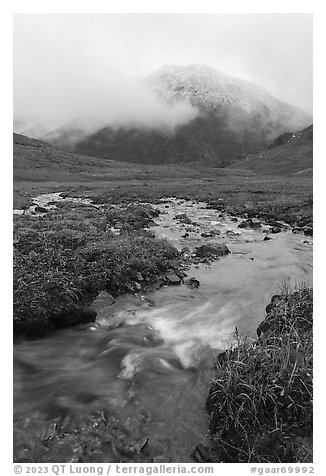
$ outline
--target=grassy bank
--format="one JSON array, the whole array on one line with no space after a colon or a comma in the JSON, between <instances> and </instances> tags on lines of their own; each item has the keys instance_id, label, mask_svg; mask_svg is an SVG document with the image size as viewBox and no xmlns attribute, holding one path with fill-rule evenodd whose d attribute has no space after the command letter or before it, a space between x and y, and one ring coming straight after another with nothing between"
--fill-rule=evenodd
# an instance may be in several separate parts
<instances>
[{"instance_id":1,"label":"grassy bank","mask_svg":"<svg viewBox=\"0 0 326 476\"><path fill-rule=\"evenodd\" d=\"M257 174L251 170L245 169L204 167L200 164L176 165L150 165L130 163L83 156L66 152L48 144L14 134L14 208L29 205L32 197L42 193L61 191L93 198L98 203L117 203L141 200L154 203L158 199L171 196L196 200L213 201L222 198L225 202L227 208L230 213L256 215L262 218L287 221L292 226L303 227L312 223L312 177L305 174L275 175ZM295 148L292 159L296 159Z\"/></svg>"},{"instance_id":2,"label":"grassy bank","mask_svg":"<svg viewBox=\"0 0 326 476\"><path fill-rule=\"evenodd\" d=\"M273 297L271 304L267 308L267 317L257 329L258 339L254 342L237 335L235 346L219 356L215 368L215 374L207 401L207 409L210 420L210 461L222 462L312 462L312 289L303 287L292 293L285 289L280 295Z\"/></svg>"},{"instance_id":3,"label":"grassy bank","mask_svg":"<svg viewBox=\"0 0 326 476\"><path fill-rule=\"evenodd\" d=\"M60 327L66 320L72 322L95 320L86 308L100 290L105 289L113 294L138 291L145 289L167 270L179 267L177 251L165 241L155 239L143 229L155 218L155 212L144 204L133 205L134 200L156 202L162 198L172 196L207 201L209 207L236 215L251 217L259 217L272 224L274 220L281 220L308 234L312 234L312 193L311 182L307 179L282 178L274 179L252 177L220 175L219 170L215 170L210 179L204 173L202 178L181 176L176 180L167 179L164 175L160 180L156 170L137 178L138 170L124 182L118 172L111 181L91 184L43 183L34 184L19 182L15 184L14 200L17 207L31 203L31 196L52 191L65 191L74 196L91 197L95 203L105 205L100 208L83 206L78 208L68 204L61 205L59 210L48 213L46 217L16 216L14 222L15 247L14 268L14 319L16 332L24 331L27 318L29 329L33 321L38 333L48 327ZM121 236L115 236L110 230L112 225L120 228ZM117 211L112 204L121 204Z\"/></svg>"},{"instance_id":4,"label":"grassy bank","mask_svg":"<svg viewBox=\"0 0 326 476\"><path fill-rule=\"evenodd\" d=\"M105 181L89 183L71 182L50 182L36 183L19 181L15 183L14 204L15 209L31 203L31 197L51 191L64 191L76 196L83 196L92 198L98 204L130 203L136 200L154 203L160 199L173 196L179 198L205 201L209 202L211 207L220 205L219 198L224 200L226 212L237 215L246 214L250 216L256 216L265 220L281 220L295 227L302 228L306 226L312 227L312 179L308 177L277 177L249 176L239 175L234 172L228 174L224 169L203 169L200 176L195 176L196 169L190 177L184 172L177 171L168 177L162 172L162 176L155 170L142 173L137 172L125 177L116 170L116 174Z\"/></svg>"},{"instance_id":5,"label":"grassy bank","mask_svg":"<svg viewBox=\"0 0 326 476\"><path fill-rule=\"evenodd\" d=\"M157 214L156 210L146 205L120 207L119 210L109 206L99 209L87 206L74 206L70 204L62 204L59 209L49 212L44 217L30 216L19 216L14 219L14 327L16 334L40 335L50 329L72 324L94 320L95 314L87 307L101 290L106 290L114 296L126 292L139 292L153 285L167 270L177 270L180 266L178 251L165 240L156 239L146 228ZM114 231L119 229L120 235L113 234L110 227L115 227Z\"/></svg>"}]
</instances>

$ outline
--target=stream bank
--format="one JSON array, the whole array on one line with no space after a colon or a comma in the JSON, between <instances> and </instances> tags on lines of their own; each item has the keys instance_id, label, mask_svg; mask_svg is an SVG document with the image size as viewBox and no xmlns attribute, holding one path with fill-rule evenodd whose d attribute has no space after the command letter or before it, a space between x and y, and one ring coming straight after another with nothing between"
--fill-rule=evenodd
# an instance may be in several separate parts
<instances>
[{"instance_id":1,"label":"stream bank","mask_svg":"<svg viewBox=\"0 0 326 476\"><path fill-rule=\"evenodd\" d=\"M157 204L161 214L152 218L151 230L157 238L174 246L164 245L166 262L165 277L169 275L176 284L170 287L165 279L148 293L143 293L143 281L137 273L131 274L132 282L138 284L129 295L103 296L97 302L98 322L80 328L62 329L44 339L20 342L15 348L15 461L95 461L183 462L191 461L194 447L208 431L204 404L214 372L215 358L227 347L236 326L240 332L253 337L266 305L282 281L310 280L312 271L312 239L291 232L285 226L280 233L270 233L270 226L251 221L250 226L238 227L249 218L238 219L215 209L207 208L206 204L183 200L169 199ZM110 232L110 236L121 237L121 229L116 214L103 228L102 215L94 214L95 208L86 208L73 236L69 235L69 243L80 243L81 222L93 234ZM173 263L182 263L193 281L183 283ZM153 260L161 251L160 247L152 249L145 266L151 269ZM151 275L137 269L152 286ZM64 219L72 220L63 207ZM34 217L40 225L42 217ZM130 268L123 274L130 276Z\"/></svg>"},{"instance_id":2,"label":"stream bank","mask_svg":"<svg viewBox=\"0 0 326 476\"><path fill-rule=\"evenodd\" d=\"M202 443L197 445L194 455L198 462L266 463L304 463L313 462L313 299L312 288L299 286L293 293L285 286L280 294L274 295L266 308L266 317L257 328L258 339L251 341L237 333L235 345L217 356L210 391L206 403L206 407L209 418L210 437L206 440L206 446Z\"/></svg>"}]
</instances>

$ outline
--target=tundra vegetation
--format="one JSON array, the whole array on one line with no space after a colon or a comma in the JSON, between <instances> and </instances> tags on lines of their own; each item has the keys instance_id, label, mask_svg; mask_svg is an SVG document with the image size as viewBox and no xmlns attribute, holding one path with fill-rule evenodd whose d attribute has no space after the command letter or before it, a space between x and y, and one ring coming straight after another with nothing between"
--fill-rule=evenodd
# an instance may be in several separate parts
<instances>
[{"instance_id":1,"label":"tundra vegetation","mask_svg":"<svg viewBox=\"0 0 326 476\"><path fill-rule=\"evenodd\" d=\"M14 270L14 329L16 334L41 334L50 329L94 319L88 306L101 290L106 290L114 296L121 293L144 290L154 284L157 279L169 270L177 270L180 266L179 252L166 240L154 238L154 234L143 228L152 222L157 213L152 207L144 205L129 205L117 208L107 207L99 209L86 206L75 206L70 203L63 203L59 209L48 212L45 216L19 216L15 221ZM119 235L115 235L110 229L116 230L114 226L119 227Z\"/></svg>"},{"instance_id":2,"label":"tundra vegetation","mask_svg":"<svg viewBox=\"0 0 326 476\"><path fill-rule=\"evenodd\" d=\"M58 150L47 163L40 147L40 163L33 166L35 150L30 149L30 163L25 164L23 156L18 155L14 187L14 208L31 205L31 198L41 193L62 191L74 196L90 197L98 207L65 203L58 205L58 209L39 216L20 215L14 217L14 335L40 336L58 327L95 319L88 306L99 292L104 289L113 294L142 292L151 288L166 272L179 272L184 266L180 253L166 240L158 239L147 228L156 218L156 210L141 202L156 203L160 198L173 197L207 201L209 208L248 218L258 217L266 222L281 221L288 223L295 232L301 231L308 235L312 235L312 180L310 176L258 176L247 170L205 168L195 165L186 167L132 165L88 158L71 154L69 172ZM302 286L293 293L284 289L267 310L267 317L260 327L258 339L253 340L237 335L236 344L217 359L207 405L210 428L207 462L308 462L312 460L312 292L309 286ZM87 442L94 437L84 433Z\"/></svg>"},{"instance_id":3,"label":"tundra vegetation","mask_svg":"<svg viewBox=\"0 0 326 476\"><path fill-rule=\"evenodd\" d=\"M284 287L279 295L273 296L272 302L266 308L267 316L257 329L258 339L254 340L241 336L237 332L234 346L218 356L209 395L206 404L209 416L211 440L211 460L219 462L312 462L313 393L312 378L313 371L312 364L313 349L312 332L312 289L306 285L302 285L293 293Z\"/></svg>"}]
</instances>

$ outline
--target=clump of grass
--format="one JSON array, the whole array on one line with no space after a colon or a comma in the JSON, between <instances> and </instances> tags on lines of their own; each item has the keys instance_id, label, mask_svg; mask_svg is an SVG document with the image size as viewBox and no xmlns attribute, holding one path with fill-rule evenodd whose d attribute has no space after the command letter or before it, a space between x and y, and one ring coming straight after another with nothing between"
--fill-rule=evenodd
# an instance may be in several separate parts
<instances>
[{"instance_id":1,"label":"clump of grass","mask_svg":"<svg viewBox=\"0 0 326 476\"><path fill-rule=\"evenodd\" d=\"M156 212L144 207L137 211L136 207L125 209L121 206L120 211L127 225L120 236L116 236L111 233L106 215L109 212L86 207L75 207L66 205L44 217L21 216L16 220L15 227L16 243L14 257L14 328L19 329L22 324L39 321L50 324L64 318L65 314L89 305L99 292L104 289L115 295L125 292L138 292L153 284L166 270L179 268L179 251L165 240L157 239L149 232L143 230L141 225L148 223Z\"/></svg>"},{"instance_id":2,"label":"clump of grass","mask_svg":"<svg viewBox=\"0 0 326 476\"><path fill-rule=\"evenodd\" d=\"M147 204L142 203L136 204L133 203L118 207L113 207L106 212L106 217L107 223L113 226L119 226L122 230L126 231L131 230L139 230L149 226L149 225L153 224L153 219L159 215L159 211L151 206Z\"/></svg>"},{"instance_id":3,"label":"clump of grass","mask_svg":"<svg viewBox=\"0 0 326 476\"><path fill-rule=\"evenodd\" d=\"M255 341L236 335L236 342L234 346L219 356L215 369L215 375L207 402L207 408L210 418L210 426L213 460L229 462L298 462L311 461L312 455L311 443L312 425L312 288L302 288L293 293L286 292L275 299L263 324L269 323L261 331L260 337Z\"/></svg>"}]
</instances>

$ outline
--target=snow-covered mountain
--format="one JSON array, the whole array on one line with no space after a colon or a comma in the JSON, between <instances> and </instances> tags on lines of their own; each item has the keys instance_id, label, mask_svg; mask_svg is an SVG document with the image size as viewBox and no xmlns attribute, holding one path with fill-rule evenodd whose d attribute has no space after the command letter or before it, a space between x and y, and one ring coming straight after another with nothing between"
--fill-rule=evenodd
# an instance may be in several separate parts
<instances>
[{"instance_id":1,"label":"snow-covered mountain","mask_svg":"<svg viewBox=\"0 0 326 476\"><path fill-rule=\"evenodd\" d=\"M307 118L311 119L308 114L275 98L260 88L246 81L226 75L209 66L204 65L176 66L166 65L152 75L148 79L154 89L168 100L183 97L189 99L192 104L197 107L204 113L208 111L229 117L230 121L230 127L239 125L237 120L246 117L249 121L259 116L264 118L264 123L270 122L270 127L294 124L287 130L297 130L307 124Z\"/></svg>"},{"instance_id":2,"label":"snow-covered mountain","mask_svg":"<svg viewBox=\"0 0 326 476\"><path fill-rule=\"evenodd\" d=\"M75 124L65 125L42 137L60 146L81 154L131 162L156 163L185 163L198 162L208 165L226 166L239 155L253 153L262 149L283 132L300 130L312 123L311 116L295 107L278 100L258 87L246 81L231 77L205 65L175 66L168 65L163 67L145 79L144 83L164 102L171 105L184 102L190 104L197 112L191 119L173 128L148 127L136 122L119 126L110 124L90 133Z\"/></svg>"}]
</instances>

